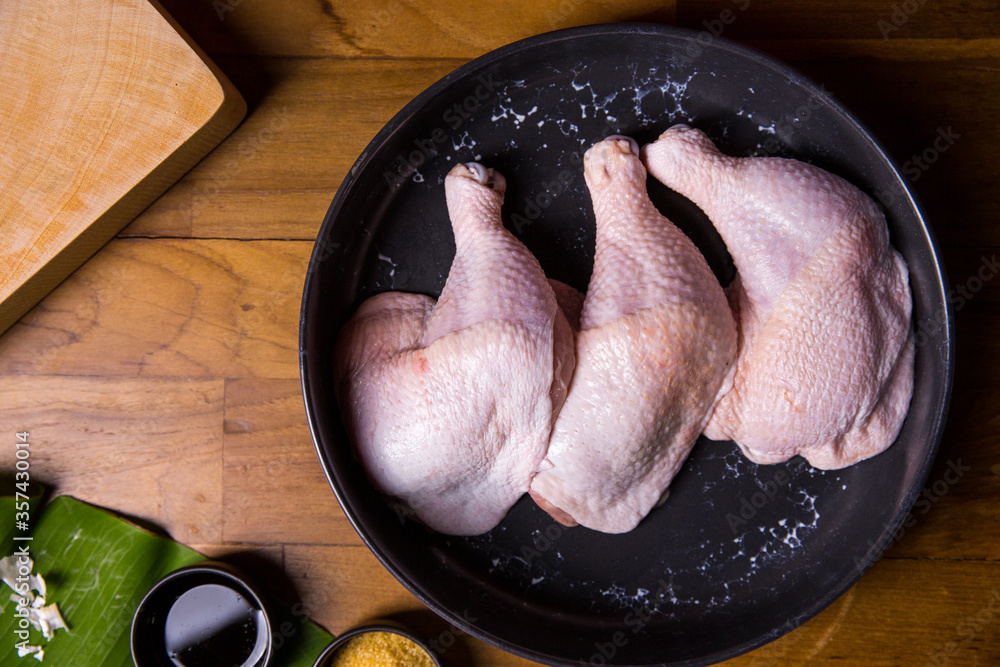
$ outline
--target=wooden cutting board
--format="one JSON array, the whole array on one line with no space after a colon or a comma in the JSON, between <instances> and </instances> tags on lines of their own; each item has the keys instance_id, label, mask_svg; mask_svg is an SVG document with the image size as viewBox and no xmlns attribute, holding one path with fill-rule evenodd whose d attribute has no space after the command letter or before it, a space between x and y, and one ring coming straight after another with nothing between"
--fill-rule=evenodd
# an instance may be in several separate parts
<instances>
[{"instance_id":1,"label":"wooden cutting board","mask_svg":"<svg viewBox=\"0 0 1000 667\"><path fill-rule=\"evenodd\" d=\"M0 10L0 334L9 327L228 135L245 116L247 106L235 88L157 3L146 0L3 0Z\"/></svg>"}]
</instances>

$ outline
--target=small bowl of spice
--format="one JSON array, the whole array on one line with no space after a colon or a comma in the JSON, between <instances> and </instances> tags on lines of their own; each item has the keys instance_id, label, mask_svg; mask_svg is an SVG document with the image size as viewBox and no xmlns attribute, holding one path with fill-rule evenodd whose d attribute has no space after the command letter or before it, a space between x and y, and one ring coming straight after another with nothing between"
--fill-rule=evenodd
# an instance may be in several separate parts
<instances>
[{"instance_id":1,"label":"small bowl of spice","mask_svg":"<svg viewBox=\"0 0 1000 667\"><path fill-rule=\"evenodd\" d=\"M425 644L407 631L395 626L383 624L374 624L357 627L337 637L323 652L314 664L314 667L441 667L441 663Z\"/></svg>"}]
</instances>

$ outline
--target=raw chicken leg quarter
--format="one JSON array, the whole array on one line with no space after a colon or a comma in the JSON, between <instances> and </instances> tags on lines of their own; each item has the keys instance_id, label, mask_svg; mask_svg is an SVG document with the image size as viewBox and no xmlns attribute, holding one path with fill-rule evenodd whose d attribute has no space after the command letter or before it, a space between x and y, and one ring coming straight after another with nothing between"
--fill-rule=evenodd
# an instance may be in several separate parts
<instances>
[{"instance_id":1,"label":"raw chicken leg quarter","mask_svg":"<svg viewBox=\"0 0 1000 667\"><path fill-rule=\"evenodd\" d=\"M735 440L749 459L759 463L778 463L800 453L816 468L842 468L884 451L896 438L907 412L913 387L914 346L907 266L900 254L890 246L886 221L872 200L853 185L823 170L800 161L777 158L734 158L723 155L702 131L676 125L643 150L645 163L654 177L700 206L717 228L732 256L739 274L729 293L740 327L740 344L734 388L719 404L705 434L710 438Z\"/></svg>"},{"instance_id":2,"label":"raw chicken leg quarter","mask_svg":"<svg viewBox=\"0 0 1000 667\"><path fill-rule=\"evenodd\" d=\"M634 140L611 136L591 148L584 157L585 178L592 197L596 221L596 246L593 272L583 304L577 341L577 364L567 398L554 427L547 455L531 486L532 497L558 520L612 533L629 532L654 507L691 450L719 397L728 391L732 381L737 340L736 325L720 285L696 246L654 207L645 190L646 174Z\"/></svg>"},{"instance_id":3,"label":"raw chicken leg quarter","mask_svg":"<svg viewBox=\"0 0 1000 667\"><path fill-rule=\"evenodd\" d=\"M504 189L504 177L475 163L455 166L445 179L447 203L456 241L456 256L438 302L424 295L384 292L365 301L341 332L335 350L335 377L340 405L359 458L378 490L401 499L429 527L448 534L475 535L492 529L525 492L546 450L555 416L564 400L574 365L573 333L535 257L502 226L500 215Z\"/></svg>"}]
</instances>

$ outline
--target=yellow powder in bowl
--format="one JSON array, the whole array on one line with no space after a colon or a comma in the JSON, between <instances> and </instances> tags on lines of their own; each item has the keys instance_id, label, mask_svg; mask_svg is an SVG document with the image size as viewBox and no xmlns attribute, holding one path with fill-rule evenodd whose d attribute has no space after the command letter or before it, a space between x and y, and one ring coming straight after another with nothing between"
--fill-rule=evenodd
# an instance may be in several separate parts
<instances>
[{"instance_id":1,"label":"yellow powder in bowl","mask_svg":"<svg viewBox=\"0 0 1000 667\"><path fill-rule=\"evenodd\" d=\"M392 632L375 631L377 632L367 632L352 638L334 653L332 660L328 663L329 667L435 667L434 663L425 650L408 638Z\"/></svg>"}]
</instances>

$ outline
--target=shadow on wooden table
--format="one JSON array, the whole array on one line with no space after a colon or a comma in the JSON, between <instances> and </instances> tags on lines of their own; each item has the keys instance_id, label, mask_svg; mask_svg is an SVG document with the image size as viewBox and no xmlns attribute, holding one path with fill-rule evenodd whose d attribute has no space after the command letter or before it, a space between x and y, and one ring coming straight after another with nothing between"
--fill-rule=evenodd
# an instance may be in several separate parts
<instances>
[{"instance_id":1,"label":"shadow on wooden table","mask_svg":"<svg viewBox=\"0 0 1000 667\"><path fill-rule=\"evenodd\" d=\"M234 67L233 59L225 57L235 54L267 55L254 43L250 34L239 30L239 22L231 18L230 14L238 8L239 3L193 3L182 0L160 0L160 4L180 26L223 72L237 88L247 103L249 117L264 97L271 91L275 82L268 76L265 68ZM220 12L219 7L227 8Z\"/></svg>"}]
</instances>

